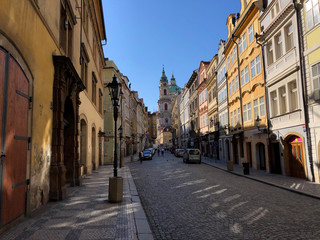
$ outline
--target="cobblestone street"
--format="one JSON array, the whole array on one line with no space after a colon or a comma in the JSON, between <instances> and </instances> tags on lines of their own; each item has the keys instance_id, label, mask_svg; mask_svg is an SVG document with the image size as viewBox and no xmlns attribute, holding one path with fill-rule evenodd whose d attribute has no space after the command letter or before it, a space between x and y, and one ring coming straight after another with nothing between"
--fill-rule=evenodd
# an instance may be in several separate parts
<instances>
[{"instance_id":1,"label":"cobblestone street","mask_svg":"<svg viewBox=\"0 0 320 240\"><path fill-rule=\"evenodd\" d=\"M228 173L204 164L184 164L181 158L177 158L166 152L164 157L155 155L152 161L145 161L141 164L137 162L129 164L136 186L152 230L156 239L181 239L186 240L225 239L320 239L320 231L318 225L320 219L319 200L291 192Z\"/></svg>"}]
</instances>

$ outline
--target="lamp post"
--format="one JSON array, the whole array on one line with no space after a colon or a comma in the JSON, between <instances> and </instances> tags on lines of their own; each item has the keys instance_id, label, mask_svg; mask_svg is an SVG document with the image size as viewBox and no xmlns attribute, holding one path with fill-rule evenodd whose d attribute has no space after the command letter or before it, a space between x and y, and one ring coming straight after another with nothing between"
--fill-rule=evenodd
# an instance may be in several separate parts
<instances>
[{"instance_id":1,"label":"lamp post","mask_svg":"<svg viewBox=\"0 0 320 240\"><path fill-rule=\"evenodd\" d=\"M259 117L259 115L258 115L255 121L256 126L258 130L259 132L260 130L260 123L261 119Z\"/></svg>"},{"instance_id":2,"label":"lamp post","mask_svg":"<svg viewBox=\"0 0 320 240\"><path fill-rule=\"evenodd\" d=\"M107 85L111 99L113 107L114 123L114 174L114 178L110 177L109 180L109 201L112 202L120 202L122 201L123 189L123 180L122 178L117 176L117 126L118 110L120 99L121 85L117 80L116 76L114 74L112 82Z\"/></svg>"},{"instance_id":3,"label":"lamp post","mask_svg":"<svg viewBox=\"0 0 320 240\"><path fill-rule=\"evenodd\" d=\"M119 146L120 145L119 147L120 151L119 150L120 157L119 155L120 161L120 168L125 166L124 165L124 164L122 156L122 147L121 149L123 134L123 129L121 125L118 130L119 130L120 138L120 142Z\"/></svg>"}]
</instances>

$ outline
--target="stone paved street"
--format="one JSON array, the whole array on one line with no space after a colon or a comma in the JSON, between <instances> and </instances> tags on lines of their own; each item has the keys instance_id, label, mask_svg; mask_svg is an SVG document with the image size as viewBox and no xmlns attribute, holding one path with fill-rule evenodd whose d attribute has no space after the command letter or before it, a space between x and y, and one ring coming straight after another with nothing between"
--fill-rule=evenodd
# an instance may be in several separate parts
<instances>
[{"instance_id":1,"label":"stone paved street","mask_svg":"<svg viewBox=\"0 0 320 240\"><path fill-rule=\"evenodd\" d=\"M185 240L224 239L303 239L313 240L320 239L320 230L318 225L320 220L319 200L281 189L249 179L238 176L204 164L186 164L182 162L182 158L177 158L166 152L164 157L155 155L152 161L145 161L141 164L137 162L131 163L129 166L152 230L156 239L181 239Z\"/></svg>"}]
</instances>

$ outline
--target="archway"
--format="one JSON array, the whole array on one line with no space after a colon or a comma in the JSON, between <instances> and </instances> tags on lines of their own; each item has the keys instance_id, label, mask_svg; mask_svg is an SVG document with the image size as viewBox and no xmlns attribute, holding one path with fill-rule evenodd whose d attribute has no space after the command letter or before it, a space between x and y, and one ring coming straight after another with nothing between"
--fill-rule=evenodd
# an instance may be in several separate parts
<instances>
[{"instance_id":1,"label":"archway","mask_svg":"<svg viewBox=\"0 0 320 240\"><path fill-rule=\"evenodd\" d=\"M95 127L92 127L92 160L91 158L92 162L92 170L96 170L96 163L95 159L96 151L96 132Z\"/></svg>"},{"instance_id":2,"label":"archway","mask_svg":"<svg viewBox=\"0 0 320 240\"><path fill-rule=\"evenodd\" d=\"M65 101L64 110L64 160L64 164L66 168L66 183L68 183L72 186L76 185L75 184L74 180L75 166L75 160L74 162L75 156L75 123L74 110L73 105L71 100L68 96Z\"/></svg>"},{"instance_id":3,"label":"archway","mask_svg":"<svg viewBox=\"0 0 320 240\"><path fill-rule=\"evenodd\" d=\"M80 163L83 167L84 174L87 174L87 124L84 119L81 119L80 124Z\"/></svg>"},{"instance_id":4,"label":"archway","mask_svg":"<svg viewBox=\"0 0 320 240\"><path fill-rule=\"evenodd\" d=\"M266 170L266 163L265 150L265 146L262 142L256 144L256 160L258 167L258 169L262 170Z\"/></svg>"},{"instance_id":5,"label":"archway","mask_svg":"<svg viewBox=\"0 0 320 240\"><path fill-rule=\"evenodd\" d=\"M286 171L289 176L300 178L306 178L305 164L304 147L303 148L304 143L303 139L300 137L296 135L290 135L285 138L284 142L285 160L287 168L287 171Z\"/></svg>"}]
</instances>

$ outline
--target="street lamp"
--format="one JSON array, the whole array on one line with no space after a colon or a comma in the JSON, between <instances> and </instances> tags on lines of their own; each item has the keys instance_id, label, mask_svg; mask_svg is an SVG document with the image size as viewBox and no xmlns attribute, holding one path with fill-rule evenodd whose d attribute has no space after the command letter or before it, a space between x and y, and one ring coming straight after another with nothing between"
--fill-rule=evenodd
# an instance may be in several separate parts
<instances>
[{"instance_id":1,"label":"street lamp","mask_svg":"<svg viewBox=\"0 0 320 240\"><path fill-rule=\"evenodd\" d=\"M112 82L108 83L107 87L108 87L113 107L114 123L114 173L114 177L113 178L109 177L109 201L112 202L121 202L122 200L123 186L123 180L122 178L117 176L117 126L118 110L120 99L121 85L118 81L116 76L114 74Z\"/></svg>"},{"instance_id":2,"label":"street lamp","mask_svg":"<svg viewBox=\"0 0 320 240\"><path fill-rule=\"evenodd\" d=\"M258 115L255 121L256 126L258 130L259 132L260 130L260 123L261 119L259 117L259 115Z\"/></svg>"},{"instance_id":3,"label":"street lamp","mask_svg":"<svg viewBox=\"0 0 320 240\"><path fill-rule=\"evenodd\" d=\"M119 130L120 138L120 145L119 143L120 147L120 152L119 150L120 156L119 156L120 158L120 168L123 167L124 167L122 156L121 151L122 151L121 144L122 146L123 131L122 125L121 125L118 130Z\"/></svg>"}]
</instances>

